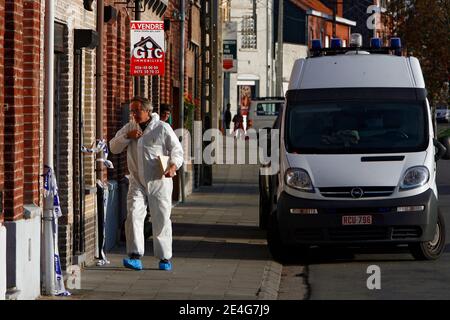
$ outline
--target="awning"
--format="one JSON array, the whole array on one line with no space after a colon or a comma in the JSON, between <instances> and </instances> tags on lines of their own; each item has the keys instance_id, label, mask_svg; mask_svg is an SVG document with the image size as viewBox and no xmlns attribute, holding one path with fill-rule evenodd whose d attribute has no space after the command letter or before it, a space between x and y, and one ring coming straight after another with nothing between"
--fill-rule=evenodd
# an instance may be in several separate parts
<instances>
[{"instance_id":1,"label":"awning","mask_svg":"<svg viewBox=\"0 0 450 320\"><path fill-rule=\"evenodd\" d=\"M243 85L250 86L255 86L256 84L256 82L251 80L239 80L237 81L237 85L245 86Z\"/></svg>"},{"instance_id":2,"label":"awning","mask_svg":"<svg viewBox=\"0 0 450 320\"><path fill-rule=\"evenodd\" d=\"M306 14L323 18L327 20L333 20L333 16L316 10L308 10L307 9ZM356 26L356 22L342 17L337 16L336 18L336 22L342 24L350 26Z\"/></svg>"}]
</instances>

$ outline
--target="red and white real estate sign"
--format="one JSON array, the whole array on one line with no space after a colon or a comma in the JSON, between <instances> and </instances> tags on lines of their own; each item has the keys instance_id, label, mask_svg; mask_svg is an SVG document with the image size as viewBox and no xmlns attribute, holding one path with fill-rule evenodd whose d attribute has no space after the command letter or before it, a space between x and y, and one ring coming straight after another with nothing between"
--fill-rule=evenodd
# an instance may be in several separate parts
<instances>
[{"instance_id":1,"label":"red and white real estate sign","mask_svg":"<svg viewBox=\"0 0 450 320\"><path fill-rule=\"evenodd\" d=\"M130 71L132 76L164 75L165 54L164 41L164 22L160 21L131 21L131 47L131 62Z\"/></svg>"}]
</instances>

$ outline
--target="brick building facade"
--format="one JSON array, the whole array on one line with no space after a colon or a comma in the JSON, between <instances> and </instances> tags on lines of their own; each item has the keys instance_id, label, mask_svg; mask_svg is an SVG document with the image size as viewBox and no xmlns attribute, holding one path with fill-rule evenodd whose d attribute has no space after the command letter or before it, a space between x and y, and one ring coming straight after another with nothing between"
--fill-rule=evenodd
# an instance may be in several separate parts
<instances>
[{"instance_id":1,"label":"brick building facade","mask_svg":"<svg viewBox=\"0 0 450 320\"><path fill-rule=\"evenodd\" d=\"M0 300L4 297L5 288L15 287L21 292L19 298L34 298L40 293L36 291L36 284L24 285L28 278L17 266L30 257L24 257L30 239L37 256L27 263L30 268L40 273L40 233L43 204L42 180L44 140L44 38L45 0L0 0L0 240L7 238L0 246ZM54 169L57 179L63 216L59 220L59 248L63 269L72 264L92 263L98 255L98 223L96 162L93 154L80 153L81 145L89 146L96 145L96 49L77 48L76 37L80 29L96 31L97 10L89 11L83 7L83 1L55 0L55 13L54 150ZM166 33L166 74L162 76L142 77L141 94L151 99L157 111L160 103L170 103L174 105L174 129L179 126L179 109L178 96L186 94L195 98L200 97L200 35L193 30L200 30L200 1L188 2L186 10L186 38L185 49L184 92L180 93L179 63L180 23L175 18L179 12L179 0L158 0L149 2L140 20L161 21L165 18L171 20L171 28ZM134 93L133 78L130 74L130 21L135 19L133 10L112 0L105 0L105 5L115 9L116 15L104 23L104 40L103 63L103 138L109 141L127 120L127 105ZM121 185L127 173L125 154L110 156L115 170L102 169L102 176L107 188L123 191ZM120 201L123 196L116 194L109 201L109 206L124 208ZM186 175L187 192L192 191L192 170L187 166ZM38 290L41 276L36 276Z\"/></svg>"},{"instance_id":2,"label":"brick building facade","mask_svg":"<svg viewBox=\"0 0 450 320\"><path fill-rule=\"evenodd\" d=\"M4 269L0 264L0 295L3 290L2 285L6 272L6 287L17 287L20 298L30 298L39 293L40 239L40 200L39 183L41 150L40 145L41 122L40 117L40 81L41 77L40 62L41 41L39 36L41 25L41 6L39 1L22 0L18 1L0 1L0 66L0 152L0 182L1 202L0 219L6 228L1 227L0 236L7 249L0 249L0 259L7 262ZM25 273L20 270L30 270Z\"/></svg>"}]
</instances>

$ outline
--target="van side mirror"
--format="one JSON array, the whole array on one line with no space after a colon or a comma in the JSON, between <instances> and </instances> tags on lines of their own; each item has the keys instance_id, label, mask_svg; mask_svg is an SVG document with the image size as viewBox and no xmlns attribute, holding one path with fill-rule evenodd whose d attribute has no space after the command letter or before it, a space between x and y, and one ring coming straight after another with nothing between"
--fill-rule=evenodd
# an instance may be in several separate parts
<instances>
[{"instance_id":1,"label":"van side mirror","mask_svg":"<svg viewBox=\"0 0 450 320\"><path fill-rule=\"evenodd\" d=\"M437 161L440 159L449 159L445 156L448 156L449 150L444 144L439 141L440 140L444 142L442 137L438 141L437 139L433 139L434 146L437 148L437 152L435 155L435 161ZM445 137L448 139L450 139L449 137Z\"/></svg>"},{"instance_id":2,"label":"van side mirror","mask_svg":"<svg viewBox=\"0 0 450 320\"><path fill-rule=\"evenodd\" d=\"M442 155L442 159L449 160L450 160L450 136L443 136L445 137L440 137L438 140L440 144L442 144L445 149L446 147L446 152Z\"/></svg>"}]
</instances>

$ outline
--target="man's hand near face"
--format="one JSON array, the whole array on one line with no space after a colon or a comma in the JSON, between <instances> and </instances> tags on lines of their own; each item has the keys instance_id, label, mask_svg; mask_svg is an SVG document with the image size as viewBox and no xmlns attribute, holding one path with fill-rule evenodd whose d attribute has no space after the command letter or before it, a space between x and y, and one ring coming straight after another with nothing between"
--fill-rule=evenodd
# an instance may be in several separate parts
<instances>
[{"instance_id":1,"label":"man's hand near face","mask_svg":"<svg viewBox=\"0 0 450 320\"><path fill-rule=\"evenodd\" d=\"M128 132L127 137L129 139L139 139L142 135L142 131L140 130L133 130Z\"/></svg>"},{"instance_id":2,"label":"man's hand near face","mask_svg":"<svg viewBox=\"0 0 450 320\"><path fill-rule=\"evenodd\" d=\"M165 170L164 176L170 178L175 176L176 174L176 169L177 169L175 164L171 164L166 171Z\"/></svg>"}]
</instances>

